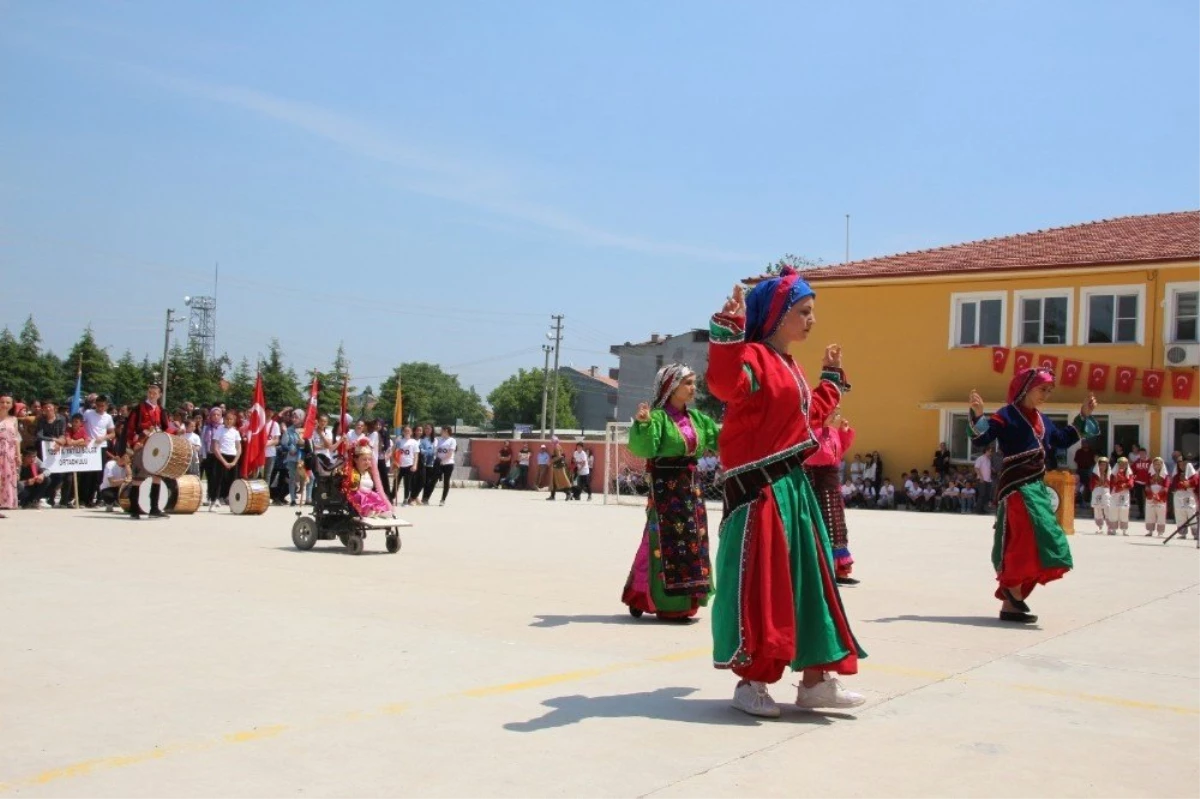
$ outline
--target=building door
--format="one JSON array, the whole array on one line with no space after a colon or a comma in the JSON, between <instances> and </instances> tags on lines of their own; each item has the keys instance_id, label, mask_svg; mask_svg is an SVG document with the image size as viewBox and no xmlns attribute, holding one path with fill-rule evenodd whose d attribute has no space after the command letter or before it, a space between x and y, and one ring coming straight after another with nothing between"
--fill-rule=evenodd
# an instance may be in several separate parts
<instances>
[{"instance_id":1,"label":"building door","mask_svg":"<svg viewBox=\"0 0 1200 799\"><path fill-rule=\"evenodd\" d=\"M1110 441L1110 446L1114 447L1119 444L1127 456L1134 445L1139 446L1143 443L1140 424L1134 423L1118 423L1112 425Z\"/></svg>"},{"instance_id":2,"label":"building door","mask_svg":"<svg viewBox=\"0 0 1200 799\"><path fill-rule=\"evenodd\" d=\"M1195 462L1200 453L1200 416L1187 417L1175 416L1169 420L1168 438L1169 452L1162 453L1163 458L1169 458L1172 452L1178 451L1184 454L1185 458Z\"/></svg>"}]
</instances>

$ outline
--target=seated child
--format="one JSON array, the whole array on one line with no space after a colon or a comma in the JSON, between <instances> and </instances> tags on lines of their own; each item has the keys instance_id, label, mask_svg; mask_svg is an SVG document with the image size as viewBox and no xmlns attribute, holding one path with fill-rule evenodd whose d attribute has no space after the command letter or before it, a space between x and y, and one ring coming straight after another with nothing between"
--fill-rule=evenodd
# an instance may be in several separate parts
<instances>
[{"instance_id":1,"label":"seated child","mask_svg":"<svg viewBox=\"0 0 1200 799\"><path fill-rule=\"evenodd\" d=\"M103 469L103 475L99 490L99 500L104 503L108 512L112 512L117 501L120 488L124 483L129 481L131 476L128 467L128 457L127 453L122 453L108 460Z\"/></svg>"},{"instance_id":2,"label":"seated child","mask_svg":"<svg viewBox=\"0 0 1200 799\"><path fill-rule=\"evenodd\" d=\"M975 509L975 500L977 492L973 482L967 482L960 492L961 513L973 513Z\"/></svg>"},{"instance_id":3,"label":"seated child","mask_svg":"<svg viewBox=\"0 0 1200 799\"><path fill-rule=\"evenodd\" d=\"M343 491L348 501L359 516L364 518L392 512L392 507L385 495L385 487L379 476L376 456L365 436L356 441L352 451L352 459L344 468Z\"/></svg>"}]
</instances>

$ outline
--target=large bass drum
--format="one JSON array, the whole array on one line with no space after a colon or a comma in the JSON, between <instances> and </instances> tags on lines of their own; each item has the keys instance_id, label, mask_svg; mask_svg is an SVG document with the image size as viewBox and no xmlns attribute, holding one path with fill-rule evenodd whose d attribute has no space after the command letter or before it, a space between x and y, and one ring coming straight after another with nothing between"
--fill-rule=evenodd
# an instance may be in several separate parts
<instances>
[{"instance_id":1,"label":"large bass drum","mask_svg":"<svg viewBox=\"0 0 1200 799\"><path fill-rule=\"evenodd\" d=\"M169 513L182 515L195 513L199 509L201 502L201 481L197 476L185 475L176 480L167 482L169 494L165 510Z\"/></svg>"},{"instance_id":2,"label":"large bass drum","mask_svg":"<svg viewBox=\"0 0 1200 799\"><path fill-rule=\"evenodd\" d=\"M228 498L231 512L236 515L260 515L266 511L270 503L268 484L262 480L251 480L239 479L232 482Z\"/></svg>"},{"instance_id":3,"label":"large bass drum","mask_svg":"<svg viewBox=\"0 0 1200 799\"><path fill-rule=\"evenodd\" d=\"M151 474L166 478L175 479L186 474L192 458L192 446L185 438L160 431L149 436L142 452L142 466Z\"/></svg>"}]
</instances>

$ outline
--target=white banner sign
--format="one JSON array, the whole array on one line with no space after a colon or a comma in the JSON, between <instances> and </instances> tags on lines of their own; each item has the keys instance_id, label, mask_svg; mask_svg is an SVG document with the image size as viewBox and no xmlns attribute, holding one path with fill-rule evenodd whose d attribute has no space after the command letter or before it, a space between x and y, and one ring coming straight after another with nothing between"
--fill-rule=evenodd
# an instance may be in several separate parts
<instances>
[{"instance_id":1,"label":"white banner sign","mask_svg":"<svg viewBox=\"0 0 1200 799\"><path fill-rule=\"evenodd\" d=\"M101 451L104 447L97 445L93 445L85 447L60 447L56 444L48 442L43 442L43 462L45 471L49 473L63 473L100 471L103 467Z\"/></svg>"}]
</instances>

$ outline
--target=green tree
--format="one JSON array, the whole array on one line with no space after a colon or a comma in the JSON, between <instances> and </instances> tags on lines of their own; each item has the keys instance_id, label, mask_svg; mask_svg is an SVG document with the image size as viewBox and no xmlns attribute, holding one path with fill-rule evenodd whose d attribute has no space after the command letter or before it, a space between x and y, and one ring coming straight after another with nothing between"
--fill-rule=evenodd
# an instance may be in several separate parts
<instances>
[{"instance_id":1,"label":"green tree","mask_svg":"<svg viewBox=\"0 0 1200 799\"><path fill-rule=\"evenodd\" d=\"M253 395L255 383L255 374L252 369L248 358L243 357L234 370L230 379L225 401L228 407L235 409L247 409L253 402Z\"/></svg>"},{"instance_id":2,"label":"green tree","mask_svg":"<svg viewBox=\"0 0 1200 799\"><path fill-rule=\"evenodd\" d=\"M343 384L349 377L350 363L345 353L344 345L340 343L333 363L328 371L310 370L307 373L309 381L315 377L319 382L318 404L319 412L328 414L336 429L336 419L340 406ZM347 384L348 413L350 398L355 392L353 384Z\"/></svg>"},{"instance_id":3,"label":"green tree","mask_svg":"<svg viewBox=\"0 0 1200 799\"><path fill-rule=\"evenodd\" d=\"M790 266L798 271L803 271L819 267L825 265L822 259L813 259L806 256L799 256L791 253L787 253L775 261L767 265L766 270L767 274L778 274L784 266Z\"/></svg>"},{"instance_id":4,"label":"green tree","mask_svg":"<svg viewBox=\"0 0 1200 799\"><path fill-rule=\"evenodd\" d=\"M437 365L424 362L402 363L380 386L377 395L380 399L373 415L390 420L394 411L398 377L401 387L405 421L413 423L454 424L460 417L466 425L482 425L486 417L486 410L482 400L474 388L462 388L457 376L446 373Z\"/></svg>"},{"instance_id":5,"label":"green tree","mask_svg":"<svg viewBox=\"0 0 1200 799\"><path fill-rule=\"evenodd\" d=\"M107 352L96 344L92 330L89 324L62 363L64 376L73 391L77 371L82 367L82 391L85 396L89 393L97 393L110 394L112 389L111 380L112 365Z\"/></svg>"},{"instance_id":6,"label":"green tree","mask_svg":"<svg viewBox=\"0 0 1200 799\"><path fill-rule=\"evenodd\" d=\"M10 392L14 393L14 398L22 396L18 390L17 383L17 376L15 367L17 356L18 341L6 326L0 333L0 391Z\"/></svg>"},{"instance_id":7,"label":"green tree","mask_svg":"<svg viewBox=\"0 0 1200 799\"><path fill-rule=\"evenodd\" d=\"M519 423L540 425L543 386L545 379L545 372L541 367L528 370L521 369L499 385L486 397L492 408L494 427L499 430L508 429ZM573 412L574 387L564 375L560 374L558 378L559 391L556 422L559 429L571 429L579 424ZM552 396L554 386L552 382L547 388ZM547 424L549 424L550 410L548 406L547 413Z\"/></svg>"},{"instance_id":8,"label":"green tree","mask_svg":"<svg viewBox=\"0 0 1200 799\"><path fill-rule=\"evenodd\" d=\"M723 419L724 409L724 404L709 392L704 374L698 374L696 381L696 393L693 403L694 407L719 422Z\"/></svg>"},{"instance_id":9,"label":"green tree","mask_svg":"<svg viewBox=\"0 0 1200 799\"><path fill-rule=\"evenodd\" d=\"M141 400L144 396L145 387L148 381L142 369L136 361L130 351L126 350L114 366L110 375L110 397L114 405L131 405Z\"/></svg>"},{"instance_id":10,"label":"green tree","mask_svg":"<svg viewBox=\"0 0 1200 799\"><path fill-rule=\"evenodd\" d=\"M74 380L70 382L71 388L67 389L67 381L63 378L61 364L53 354L42 350L42 338L31 314L25 322L13 348L11 368L12 372L12 390L17 398L23 398L29 401L39 398L51 398L61 402L73 388Z\"/></svg>"},{"instance_id":11,"label":"green tree","mask_svg":"<svg viewBox=\"0 0 1200 799\"><path fill-rule=\"evenodd\" d=\"M269 346L267 358L261 366L265 398L269 408L277 410L287 407L295 407L302 406L304 399L298 387L298 377L291 367L284 368L284 358L281 346L277 338L272 338ZM339 347L339 354L344 356Z\"/></svg>"}]
</instances>

